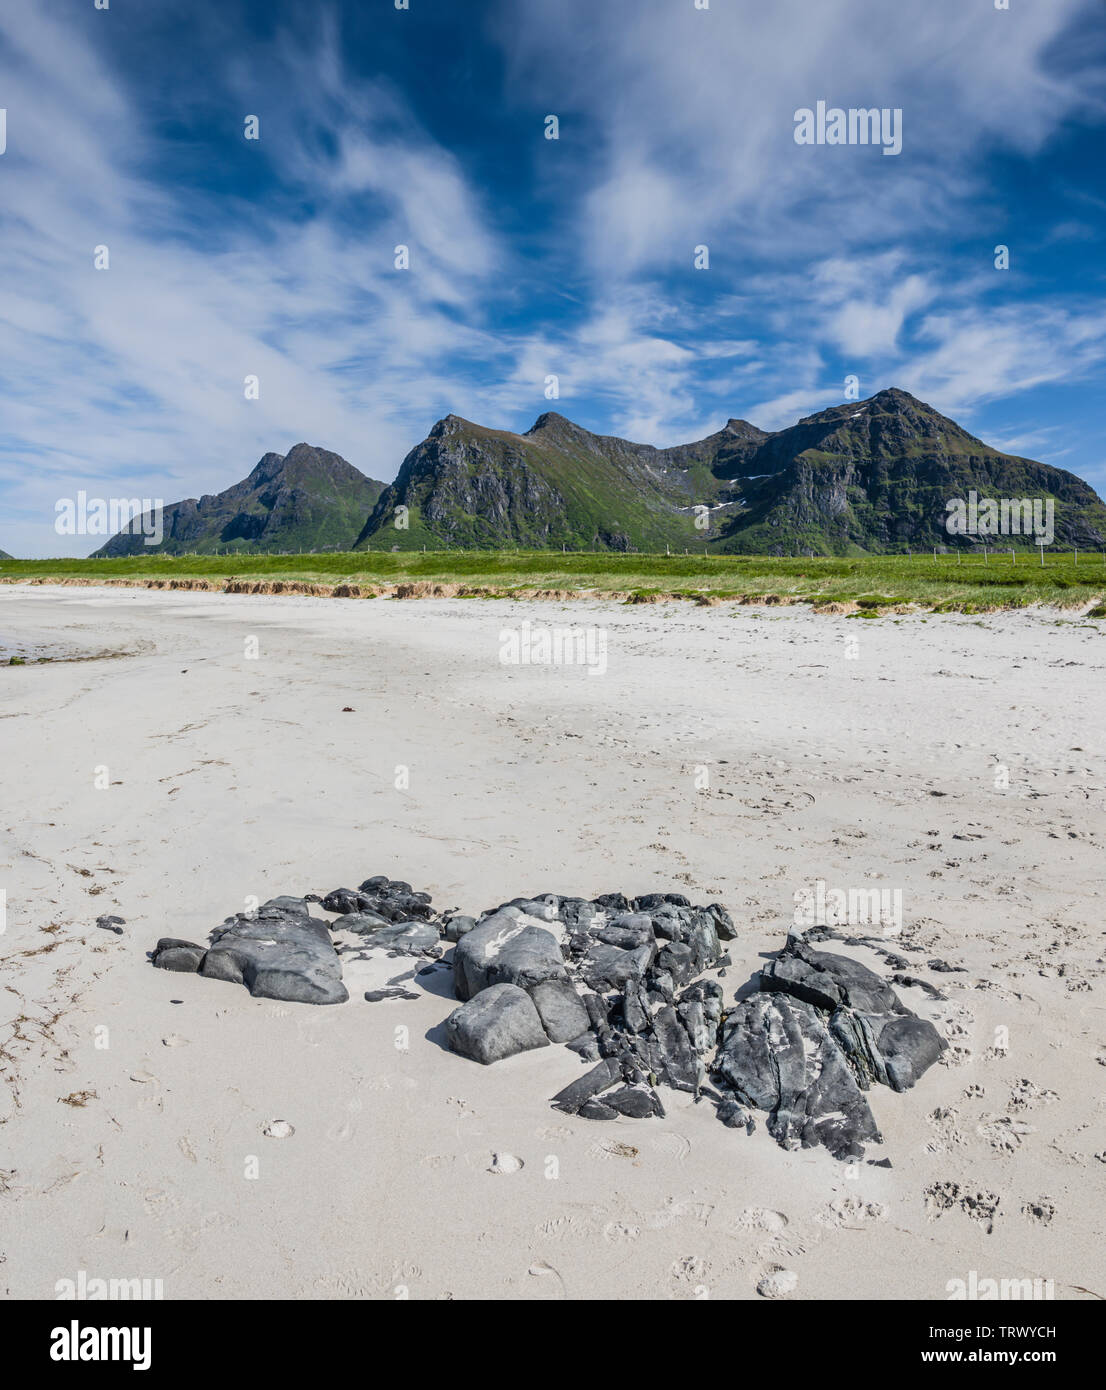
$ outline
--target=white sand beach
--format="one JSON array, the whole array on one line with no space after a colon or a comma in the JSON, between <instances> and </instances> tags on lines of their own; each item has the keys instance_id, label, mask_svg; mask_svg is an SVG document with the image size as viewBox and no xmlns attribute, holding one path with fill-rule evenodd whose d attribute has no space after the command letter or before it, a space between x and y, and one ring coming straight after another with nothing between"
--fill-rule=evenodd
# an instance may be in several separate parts
<instances>
[{"instance_id":1,"label":"white sand beach","mask_svg":"<svg viewBox=\"0 0 1106 1390\"><path fill-rule=\"evenodd\" d=\"M89 657L0 670L5 930L0 937L0 1293L52 1299L59 1279L161 1279L165 1298L751 1298L773 1270L797 1275L790 1298L946 1298L952 1279L1051 1279L1056 1299L1106 1297L1103 936L1106 628L1051 612L859 619L729 605L349 600L11 586L0 589L0 631L23 649ZM595 1123L550 1109L549 1098L581 1070L578 1057L551 1046L485 1068L445 1050L442 1023L454 1005L448 968L404 981L420 998L366 1003L364 989L408 976L423 963L384 957L350 979L350 1002L330 1008L262 1000L229 983L152 969L146 954L163 935L198 940L253 899L348 887L384 873L471 915L522 894L674 891L727 905L736 927L726 1001L784 944L800 889L878 886L901 892L902 930L890 943L943 998L898 985L904 1003L936 1024L950 1048L911 1091L868 1093L885 1141L859 1166L722 1126L709 1104L666 1089L667 1118ZM607 668L501 665L500 632L523 624L601 628ZM94 925L101 913L125 919L121 936ZM876 951L842 948L887 975Z\"/></svg>"}]
</instances>

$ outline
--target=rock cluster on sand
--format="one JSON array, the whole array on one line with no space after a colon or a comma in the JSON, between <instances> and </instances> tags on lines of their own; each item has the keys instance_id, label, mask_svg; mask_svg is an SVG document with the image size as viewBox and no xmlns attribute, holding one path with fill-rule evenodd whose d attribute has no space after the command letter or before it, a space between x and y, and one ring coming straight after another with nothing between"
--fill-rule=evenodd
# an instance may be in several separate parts
<instances>
[{"instance_id":1,"label":"rock cluster on sand","mask_svg":"<svg viewBox=\"0 0 1106 1390\"><path fill-rule=\"evenodd\" d=\"M718 903L695 907L679 893L650 894L631 900L616 892L590 900L547 893L506 903L475 918L434 912L429 894L414 892L409 884L377 875L352 889L337 888L322 898L275 897L253 913L238 913L212 932L209 946L164 937L150 956L157 967L242 983L256 996L318 1004L343 1003L348 997L331 932L350 932L365 949L436 959L451 942L454 991L461 1005L445 1020L449 1048L486 1066L550 1044L565 1044L588 1068L551 1100L563 1112L594 1120L665 1115L658 1087L667 1086L712 1102L725 1125L753 1130L755 1109L766 1113L766 1130L786 1149L822 1145L838 1158L856 1160L880 1136L864 1093L874 1083L907 1090L937 1060L946 1045L931 1023L910 1013L884 978L849 957L818 951L795 934L753 981L754 990L726 1009L720 980L730 962L722 944L735 936L732 919ZM368 990L366 1000L419 997L405 988ZM310 914L312 901L337 918L329 922Z\"/></svg>"},{"instance_id":2,"label":"rock cluster on sand","mask_svg":"<svg viewBox=\"0 0 1106 1390\"><path fill-rule=\"evenodd\" d=\"M245 985L253 996L315 1004L343 1004L349 997L342 979L341 962L330 932L344 929L364 938L365 945L401 954L420 955L437 949L442 932L430 907L430 895L412 892L411 885L380 876L364 881L358 890L336 889L322 899L281 896L268 901L252 913L237 913L212 932L208 947L174 938L161 938L151 957L155 967L196 973ZM318 900L327 911L343 913L332 923L310 915L309 902Z\"/></svg>"},{"instance_id":3,"label":"rock cluster on sand","mask_svg":"<svg viewBox=\"0 0 1106 1390\"><path fill-rule=\"evenodd\" d=\"M823 1146L840 1159L859 1159L865 1143L881 1139L863 1092L875 1081L899 1090L911 1087L945 1047L932 1024L909 1013L886 981L851 958L815 951L796 938L758 975L758 990L725 1011L719 979L702 978L729 963L721 944L735 935L729 915L719 905L695 906L679 894L653 894L630 901L619 893L588 900L545 894L500 906L460 933L453 955L455 994L463 1002L446 1023L451 1048L484 1064L552 1043L564 1043L592 1066L552 1098L557 1109L590 1119L643 1118L665 1114L658 1087L664 1085L709 1099L728 1126L753 1129L752 1109L767 1112L766 1129L784 1148Z\"/></svg>"}]
</instances>

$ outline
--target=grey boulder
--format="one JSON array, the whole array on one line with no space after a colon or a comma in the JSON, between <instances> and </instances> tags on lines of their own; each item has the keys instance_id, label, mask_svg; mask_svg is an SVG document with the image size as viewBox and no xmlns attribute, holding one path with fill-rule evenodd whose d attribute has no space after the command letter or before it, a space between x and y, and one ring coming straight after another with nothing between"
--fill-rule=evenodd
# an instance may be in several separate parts
<instances>
[{"instance_id":1,"label":"grey boulder","mask_svg":"<svg viewBox=\"0 0 1106 1390\"><path fill-rule=\"evenodd\" d=\"M390 920L370 911L360 911L346 914L338 918L329 924L329 930L334 931L345 930L359 935L370 936L378 931L391 925Z\"/></svg>"},{"instance_id":2,"label":"grey boulder","mask_svg":"<svg viewBox=\"0 0 1106 1390\"><path fill-rule=\"evenodd\" d=\"M436 927L428 923L407 921L389 925L378 929L368 936L365 943L369 947L386 949L412 955L417 955L429 950L439 944L439 934Z\"/></svg>"},{"instance_id":3,"label":"grey boulder","mask_svg":"<svg viewBox=\"0 0 1106 1390\"><path fill-rule=\"evenodd\" d=\"M622 1080L622 1071L616 1059L605 1058L556 1094L552 1099L552 1105L568 1114L576 1114L586 1104L605 1090Z\"/></svg>"},{"instance_id":4,"label":"grey boulder","mask_svg":"<svg viewBox=\"0 0 1106 1390\"><path fill-rule=\"evenodd\" d=\"M727 1018L713 1070L738 1101L768 1112L767 1130L786 1149L823 1145L837 1158L855 1160L863 1157L863 1143L879 1140L878 1129L842 1049L831 1034L822 1015L812 1004L785 994L762 992L742 1001Z\"/></svg>"},{"instance_id":5,"label":"grey boulder","mask_svg":"<svg viewBox=\"0 0 1106 1390\"><path fill-rule=\"evenodd\" d=\"M866 1012L877 1013L902 1013L906 1011L892 988L873 971L847 957L816 951L800 944L790 946L761 971L761 989L789 994L830 1012L841 1004Z\"/></svg>"},{"instance_id":6,"label":"grey boulder","mask_svg":"<svg viewBox=\"0 0 1106 1390\"><path fill-rule=\"evenodd\" d=\"M850 1059L863 1084L879 1082L901 1092L912 1087L921 1075L938 1059L947 1046L932 1023L911 1014L872 1014L841 1008L831 1017L831 1031Z\"/></svg>"},{"instance_id":7,"label":"grey boulder","mask_svg":"<svg viewBox=\"0 0 1106 1390\"><path fill-rule=\"evenodd\" d=\"M557 940L547 929L522 923L518 918L497 912L462 937L454 948L453 959L455 993L460 1000L468 1000L494 984L509 983L527 990L546 980L568 978Z\"/></svg>"},{"instance_id":8,"label":"grey boulder","mask_svg":"<svg viewBox=\"0 0 1106 1390\"><path fill-rule=\"evenodd\" d=\"M652 962L655 952L655 944L645 945L629 950L612 945L598 944L590 952L582 970L584 982L592 989L600 993L610 990L622 990L627 983L640 981Z\"/></svg>"},{"instance_id":9,"label":"grey boulder","mask_svg":"<svg viewBox=\"0 0 1106 1390\"><path fill-rule=\"evenodd\" d=\"M452 1050L484 1065L488 1065L525 1051L548 1046L549 1042L536 1007L527 992L514 984L500 983L488 987L453 1012L446 1021L447 1040Z\"/></svg>"},{"instance_id":10,"label":"grey boulder","mask_svg":"<svg viewBox=\"0 0 1106 1390\"><path fill-rule=\"evenodd\" d=\"M477 924L475 919L470 916L460 915L454 915L446 925L444 935L446 940L455 943L475 928Z\"/></svg>"},{"instance_id":11,"label":"grey boulder","mask_svg":"<svg viewBox=\"0 0 1106 1390\"><path fill-rule=\"evenodd\" d=\"M588 1029L590 1020L586 1007L568 978L554 978L541 981L530 988L529 992L537 1010L547 1035L552 1042L563 1043L571 1041Z\"/></svg>"},{"instance_id":12,"label":"grey boulder","mask_svg":"<svg viewBox=\"0 0 1106 1390\"><path fill-rule=\"evenodd\" d=\"M308 916L305 905L300 912L266 904L254 917L240 916L229 919L215 932L199 968L203 976L244 984L253 996L316 1004L344 1003L349 995L342 981L341 965L325 923Z\"/></svg>"},{"instance_id":13,"label":"grey boulder","mask_svg":"<svg viewBox=\"0 0 1106 1390\"><path fill-rule=\"evenodd\" d=\"M207 951L206 947L185 940L173 938L160 938L152 955L152 963L158 968L180 972L195 972L199 971Z\"/></svg>"}]
</instances>

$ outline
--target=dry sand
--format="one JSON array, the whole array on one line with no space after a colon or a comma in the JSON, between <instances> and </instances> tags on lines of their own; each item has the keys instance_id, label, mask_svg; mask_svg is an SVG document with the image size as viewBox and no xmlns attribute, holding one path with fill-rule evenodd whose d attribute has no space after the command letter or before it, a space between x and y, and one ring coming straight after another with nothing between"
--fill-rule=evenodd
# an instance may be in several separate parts
<instances>
[{"instance_id":1,"label":"dry sand","mask_svg":"<svg viewBox=\"0 0 1106 1390\"><path fill-rule=\"evenodd\" d=\"M11 587L0 593L0 632L29 646L123 656L4 669L0 681L4 806L0 885L8 894L0 1014L0 1289L10 1297L52 1297L61 1278L160 1278L165 1297L746 1298L777 1267L798 1275L792 1298L944 1298L953 1278L1053 1279L1056 1298L1103 1296L1106 1037L1102 969L1104 631L1100 625L1041 613L867 621L750 607L270 598ZM724 1129L708 1104L665 1090L668 1119L597 1124L552 1111L547 1098L580 1071L572 1053L551 1047L485 1069L443 1050L441 1024L451 1007L448 970L418 979L418 1001L351 1002L332 1008L256 1001L236 985L152 970L144 954L162 934L198 939L250 899L352 886L381 872L472 914L520 894L673 891L726 903L738 926L727 998L783 943L800 888L881 886L902 890L903 933L891 943L947 1000L900 988L906 1003L938 1024L951 1048L911 1093L869 1093L891 1167L844 1167L819 1150L784 1152L766 1135ZM597 625L607 632L608 671L500 665L500 629L523 623ZM127 919L122 937L94 927L102 912ZM406 975L409 962L384 959L374 981ZM495 1153L523 1161L516 1171L490 1171ZM942 975L925 967L936 956L966 971ZM276 1119L294 1128L284 1139L262 1133Z\"/></svg>"}]
</instances>

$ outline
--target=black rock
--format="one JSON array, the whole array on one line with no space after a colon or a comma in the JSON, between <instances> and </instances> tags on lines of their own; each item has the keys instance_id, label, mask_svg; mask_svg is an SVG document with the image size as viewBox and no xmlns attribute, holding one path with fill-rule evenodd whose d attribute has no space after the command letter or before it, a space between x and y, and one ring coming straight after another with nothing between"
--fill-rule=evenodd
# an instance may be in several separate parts
<instances>
[{"instance_id":1,"label":"black rock","mask_svg":"<svg viewBox=\"0 0 1106 1390\"><path fill-rule=\"evenodd\" d=\"M629 950L645 947L655 947L655 937L650 917L644 913L621 914L605 925L593 931L595 939L601 943Z\"/></svg>"},{"instance_id":2,"label":"black rock","mask_svg":"<svg viewBox=\"0 0 1106 1390\"><path fill-rule=\"evenodd\" d=\"M557 904L526 898L517 898L505 905L515 907L524 914L542 921L554 921L558 915Z\"/></svg>"},{"instance_id":3,"label":"black rock","mask_svg":"<svg viewBox=\"0 0 1106 1390\"><path fill-rule=\"evenodd\" d=\"M451 1049L484 1065L488 1065L524 1051L550 1045L536 1008L529 995L515 984L499 983L484 989L452 1013L446 1021L447 1038Z\"/></svg>"},{"instance_id":4,"label":"black rock","mask_svg":"<svg viewBox=\"0 0 1106 1390\"><path fill-rule=\"evenodd\" d=\"M439 939L437 927L432 924L419 921L404 921L379 928L366 937L365 946L411 955L427 953L437 946Z\"/></svg>"},{"instance_id":5,"label":"black rock","mask_svg":"<svg viewBox=\"0 0 1106 1390\"><path fill-rule=\"evenodd\" d=\"M153 965L158 968L185 973L190 973L199 971L207 951L206 947L185 940L173 938L160 938L151 957Z\"/></svg>"},{"instance_id":6,"label":"black rock","mask_svg":"<svg viewBox=\"0 0 1106 1390\"><path fill-rule=\"evenodd\" d=\"M690 900L681 894L673 893L654 893L644 895L633 900L633 909L637 912L647 912L653 909L662 907L667 904L682 907L690 907Z\"/></svg>"},{"instance_id":7,"label":"black rock","mask_svg":"<svg viewBox=\"0 0 1106 1390\"><path fill-rule=\"evenodd\" d=\"M328 925L331 932L342 930L348 931L361 935L370 936L382 928L388 927L391 923L391 919L369 911L359 911L340 916Z\"/></svg>"},{"instance_id":8,"label":"black rock","mask_svg":"<svg viewBox=\"0 0 1106 1390\"><path fill-rule=\"evenodd\" d=\"M726 909L717 903L712 903L707 906L707 911L714 917L716 936L722 941L735 939L736 933L732 919Z\"/></svg>"},{"instance_id":9,"label":"black rock","mask_svg":"<svg viewBox=\"0 0 1106 1390\"><path fill-rule=\"evenodd\" d=\"M544 980L568 978L557 940L547 929L525 924L503 913L496 913L461 938L453 952L454 984L456 996L465 1001L491 985L507 982L527 989Z\"/></svg>"},{"instance_id":10,"label":"black rock","mask_svg":"<svg viewBox=\"0 0 1106 1390\"><path fill-rule=\"evenodd\" d=\"M614 1120L618 1118L618 1112L598 1100L592 1100L583 1105L577 1113L580 1117L595 1120Z\"/></svg>"},{"instance_id":11,"label":"black rock","mask_svg":"<svg viewBox=\"0 0 1106 1390\"><path fill-rule=\"evenodd\" d=\"M465 935L476 927L476 921L472 916L454 915L447 922L444 935L446 940L454 943L458 941Z\"/></svg>"},{"instance_id":12,"label":"black rock","mask_svg":"<svg viewBox=\"0 0 1106 1390\"><path fill-rule=\"evenodd\" d=\"M947 996L942 991L923 979L911 975L907 973L896 973L891 976L891 983L905 987L914 987L923 990L929 998L936 1000L945 1000Z\"/></svg>"},{"instance_id":13,"label":"black rock","mask_svg":"<svg viewBox=\"0 0 1106 1390\"><path fill-rule=\"evenodd\" d=\"M636 1034L646 1033L651 1027L651 1013L648 996L640 981L627 981L623 988L621 1022L623 1027Z\"/></svg>"},{"instance_id":14,"label":"black rock","mask_svg":"<svg viewBox=\"0 0 1106 1390\"><path fill-rule=\"evenodd\" d=\"M275 913L291 914L297 916L305 916L309 915L306 898L287 895L282 895L266 901L257 911L259 916Z\"/></svg>"},{"instance_id":15,"label":"black rock","mask_svg":"<svg viewBox=\"0 0 1106 1390\"><path fill-rule=\"evenodd\" d=\"M740 1101L768 1112L767 1129L783 1148L825 1146L836 1158L862 1158L864 1142L879 1140L878 1129L842 1049L827 1029L824 1017L812 1004L787 994L762 992L739 1003L726 1019L714 1070Z\"/></svg>"},{"instance_id":16,"label":"black rock","mask_svg":"<svg viewBox=\"0 0 1106 1390\"><path fill-rule=\"evenodd\" d=\"M613 1059L604 1059L591 1069L565 1087L552 1098L552 1105L566 1113L575 1114L585 1104L603 1091L623 1080L620 1065Z\"/></svg>"},{"instance_id":17,"label":"black rock","mask_svg":"<svg viewBox=\"0 0 1106 1390\"><path fill-rule=\"evenodd\" d=\"M529 992L537 1010L547 1035L552 1042L563 1043L577 1037L589 1027L590 1020L586 1007L569 979L565 977L540 981L530 987Z\"/></svg>"},{"instance_id":18,"label":"black rock","mask_svg":"<svg viewBox=\"0 0 1106 1390\"><path fill-rule=\"evenodd\" d=\"M378 1002L389 999L419 1000L420 996L417 992L411 991L398 987L388 987L364 992L364 999L369 1002Z\"/></svg>"},{"instance_id":19,"label":"black rock","mask_svg":"<svg viewBox=\"0 0 1106 1390\"><path fill-rule=\"evenodd\" d=\"M615 1091L605 1093L601 1103L624 1116L634 1118L664 1117L665 1112L660 1100L655 1091L648 1085L637 1084L623 1087Z\"/></svg>"},{"instance_id":20,"label":"black rock","mask_svg":"<svg viewBox=\"0 0 1106 1390\"><path fill-rule=\"evenodd\" d=\"M595 907L603 910L608 913L625 913L631 909L631 902L621 893L616 892L599 896L592 900Z\"/></svg>"},{"instance_id":21,"label":"black rock","mask_svg":"<svg viewBox=\"0 0 1106 1390\"><path fill-rule=\"evenodd\" d=\"M744 1128L747 1134L752 1134L755 1129L755 1120L750 1112L738 1103L731 1100L725 1100L717 1106L716 1113L723 1124L730 1128Z\"/></svg>"},{"instance_id":22,"label":"black rock","mask_svg":"<svg viewBox=\"0 0 1106 1390\"><path fill-rule=\"evenodd\" d=\"M588 1031L567 1042L566 1046L586 1061L595 1062L600 1060L601 1054L596 1036Z\"/></svg>"},{"instance_id":23,"label":"black rock","mask_svg":"<svg viewBox=\"0 0 1106 1390\"><path fill-rule=\"evenodd\" d=\"M946 1046L933 1024L910 1014L873 1014L840 1007L832 1016L831 1029L835 1038L847 1054L863 1084L877 1081L899 1092L911 1088L922 1074L937 1061Z\"/></svg>"},{"instance_id":24,"label":"black rock","mask_svg":"<svg viewBox=\"0 0 1106 1390\"><path fill-rule=\"evenodd\" d=\"M583 978L589 987L599 992L622 989L627 981L640 981L652 962L655 948L648 945L629 950L600 943L594 946L583 966Z\"/></svg>"},{"instance_id":25,"label":"black rock","mask_svg":"<svg viewBox=\"0 0 1106 1390\"><path fill-rule=\"evenodd\" d=\"M339 913L344 915L357 913L369 905L362 894L345 888L340 888L331 891L323 897L321 905L324 910Z\"/></svg>"},{"instance_id":26,"label":"black rock","mask_svg":"<svg viewBox=\"0 0 1106 1390\"><path fill-rule=\"evenodd\" d=\"M687 934L682 939L692 951L692 970L695 975L715 965L722 955L716 919L710 911L699 909L692 909L692 916Z\"/></svg>"},{"instance_id":27,"label":"black rock","mask_svg":"<svg viewBox=\"0 0 1106 1390\"><path fill-rule=\"evenodd\" d=\"M303 912L267 905L252 916L240 915L229 919L214 932L199 971L205 976L244 984L253 996L316 1004L344 1003L349 996L341 978L341 965L325 924Z\"/></svg>"},{"instance_id":28,"label":"black rock","mask_svg":"<svg viewBox=\"0 0 1106 1390\"><path fill-rule=\"evenodd\" d=\"M674 1006L666 1005L657 1011L653 1019L653 1038L658 1054L659 1065L654 1068L660 1078L676 1089L692 1092L696 1091L703 1077L703 1070Z\"/></svg>"},{"instance_id":29,"label":"black rock","mask_svg":"<svg viewBox=\"0 0 1106 1390\"><path fill-rule=\"evenodd\" d=\"M678 988L685 984L695 972L694 954L691 946L679 941L670 941L663 946L657 956L657 973L671 979L674 988Z\"/></svg>"},{"instance_id":30,"label":"black rock","mask_svg":"<svg viewBox=\"0 0 1106 1390\"><path fill-rule=\"evenodd\" d=\"M592 902L579 898L565 898L561 900L560 909L561 919L571 931L586 929L596 915L596 907Z\"/></svg>"},{"instance_id":31,"label":"black rock","mask_svg":"<svg viewBox=\"0 0 1106 1390\"><path fill-rule=\"evenodd\" d=\"M871 1013L889 1013L904 1012L904 1007L888 984L871 970L847 957L815 951L800 943L792 943L760 973L761 990L782 992L826 1010L831 1010L842 1004Z\"/></svg>"}]
</instances>

